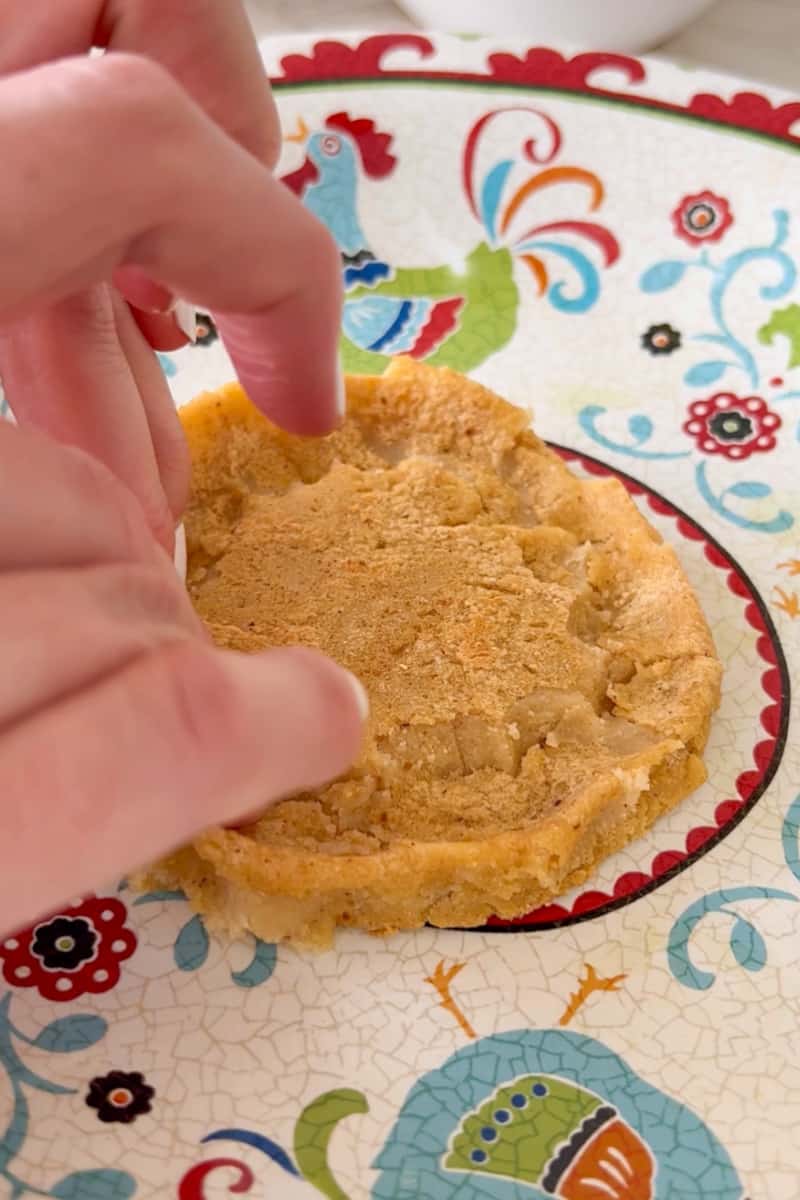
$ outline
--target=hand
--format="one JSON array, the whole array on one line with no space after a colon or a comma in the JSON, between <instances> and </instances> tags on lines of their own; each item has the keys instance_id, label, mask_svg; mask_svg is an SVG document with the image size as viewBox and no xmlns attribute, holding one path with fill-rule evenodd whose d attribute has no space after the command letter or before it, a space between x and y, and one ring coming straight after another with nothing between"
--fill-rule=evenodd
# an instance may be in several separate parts
<instances>
[{"instance_id":1,"label":"hand","mask_svg":"<svg viewBox=\"0 0 800 1200\"><path fill-rule=\"evenodd\" d=\"M279 148L276 114L243 14L234 0L64 0L0 0L0 124L4 161L0 197L0 372L20 427L0 426L0 630L5 671L0 693L0 926L11 928L70 895L172 847L208 823L231 820L289 791L316 785L342 771L357 751L362 719L349 675L310 651L282 650L250 658L215 651L207 644L165 554L185 498L188 469L179 423L150 345L177 345L173 318L152 313L180 295L212 311L249 396L274 420L297 433L327 433L338 421L337 343L341 296L339 257L326 232L269 173ZM112 51L101 57L60 57L83 54L94 41Z\"/></svg>"},{"instance_id":2,"label":"hand","mask_svg":"<svg viewBox=\"0 0 800 1200\"><path fill-rule=\"evenodd\" d=\"M172 404L142 330L162 348L177 341L173 320L140 313L137 321L107 283L113 277L140 306L167 305L176 294L212 310L243 384L256 404L289 430L325 433L337 422L337 344L341 297L340 256L325 229L265 170L278 158L279 128L269 88L239 0L61 0L0 0L0 106L4 168L0 192L0 371L17 418L96 455L138 496L156 536L168 547L187 487L187 458ZM86 52L94 41L109 48L104 57L59 58Z\"/></svg>"}]
</instances>

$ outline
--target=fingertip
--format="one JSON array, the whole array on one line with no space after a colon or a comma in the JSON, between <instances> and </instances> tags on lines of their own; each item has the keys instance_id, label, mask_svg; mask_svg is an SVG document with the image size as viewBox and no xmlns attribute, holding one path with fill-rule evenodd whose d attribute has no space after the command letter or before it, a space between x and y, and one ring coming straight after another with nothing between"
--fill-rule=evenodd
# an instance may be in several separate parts
<instances>
[{"instance_id":1,"label":"fingertip","mask_svg":"<svg viewBox=\"0 0 800 1200\"><path fill-rule=\"evenodd\" d=\"M339 350L343 296L342 267L339 250L327 229L277 183L273 199L276 221L280 222L285 236L281 249L286 277L284 290L270 305L242 314L230 309L214 313L216 324L245 390L259 409L287 432L307 436L324 436L341 424L341 372ZM276 269L275 256L266 268L255 261L253 267L254 278L264 269Z\"/></svg>"},{"instance_id":2,"label":"fingertip","mask_svg":"<svg viewBox=\"0 0 800 1200\"><path fill-rule=\"evenodd\" d=\"M300 647L281 647L256 655L226 653L227 670L247 694L254 734L265 749L269 764L270 794L266 799L276 799L296 791L319 786L335 778L349 767L359 752L368 705L363 687L350 673L319 652Z\"/></svg>"},{"instance_id":3,"label":"fingertip","mask_svg":"<svg viewBox=\"0 0 800 1200\"><path fill-rule=\"evenodd\" d=\"M320 350L306 344L301 329L290 324L284 313L251 316L215 315L215 322L244 389L255 405L286 432L302 436L326 436L341 425L344 398L342 376L335 344Z\"/></svg>"}]
</instances>

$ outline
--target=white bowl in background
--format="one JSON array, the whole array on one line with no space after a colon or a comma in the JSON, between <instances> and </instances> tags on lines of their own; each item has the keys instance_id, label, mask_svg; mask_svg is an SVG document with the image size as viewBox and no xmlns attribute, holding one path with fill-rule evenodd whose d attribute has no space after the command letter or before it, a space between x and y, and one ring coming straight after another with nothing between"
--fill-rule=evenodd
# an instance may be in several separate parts
<instances>
[{"instance_id":1,"label":"white bowl in background","mask_svg":"<svg viewBox=\"0 0 800 1200\"><path fill-rule=\"evenodd\" d=\"M635 51L652 48L688 24L712 4L715 0L396 0L419 26L445 32L524 35L532 40L532 44L546 44L562 41L608 50Z\"/></svg>"}]
</instances>

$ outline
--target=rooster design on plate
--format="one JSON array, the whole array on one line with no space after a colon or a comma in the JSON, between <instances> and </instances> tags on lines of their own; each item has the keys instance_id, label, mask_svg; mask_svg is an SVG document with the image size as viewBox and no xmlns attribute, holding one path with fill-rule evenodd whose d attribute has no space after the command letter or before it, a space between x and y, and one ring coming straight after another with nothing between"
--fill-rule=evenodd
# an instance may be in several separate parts
<instances>
[{"instance_id":1,"label":"rooster design on plate","mask_svg":"<svg viewBox=\"0 0 800 1200\"><path fill-rule=\"evenodd\" d=\"M370 1193L372 1200L569 1200L745 1200L742 1185L725 1149L696 1115L637 1076L624 1061L601 1043L568 1030L515 1031L475 1042L420 1079L412 1088L374 1166L379 1173ZM342 1119L369 1112L366 1096L352 1089L338 1089L318 1097L304 1109L295 1125L293 1155L259 1132L227 1128L208 1135L205 1143L245 1146L271 1160L263 1174L283 1172L286 1197L351 1200L336 1179L328 1154L331 1138ZM180 1185L179 1200L205 1200L204 1181L238 1176L229 1189L246 1195L256 1184L256 1175L249 1165L227 1155L202 1162L189 1171Z\"/></svg>"},{"instance_id":2,"label":"rooster design on plate","mask_svg":"<svg viewBox=\"0 0 800 1200\"><path fill-rule=\"evenodd\" d=\"M516 328L521 284L528 285L565 315L586 313L595 303L601 291L601 271L617 262L621 249L615 236L596 219L585 219L603 207L605 188L596 173L561 161L562 132L549 115L520 104L485 113L468 132L462 154L462 176L468 205L483 236L467 254L462 271L449 265L398 269L391 263L391 246L369 246L359 215L359 191L362 177L387 180L397 166L390 135L377 129L374 121L339 112L328 117L322 129L310 131L302 120L286 140L302 143L306 156L303 165L283 179L330 230L340 249L345 290L342 349L345 369L356 372L381 372L390 355L403 354L468 372L509 342ZM514 157L492 158L487 138L498 119L523 116L534 127ZM536 221L539 200L546 191L579 209L578 216Z\"/></svg>"}]
</instances>

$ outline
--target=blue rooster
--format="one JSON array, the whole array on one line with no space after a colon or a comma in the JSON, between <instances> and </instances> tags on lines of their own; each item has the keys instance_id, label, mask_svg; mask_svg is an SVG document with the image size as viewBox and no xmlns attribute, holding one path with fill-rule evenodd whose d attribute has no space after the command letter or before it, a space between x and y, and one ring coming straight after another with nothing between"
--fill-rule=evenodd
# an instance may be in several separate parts
<instances>
[{"instance_id":1,"label":"blue rooster","mask_svg":"<svg viewBox=\"0 0 800 1200\"><path fill-rule=\"evenodd\" d=\"M304 124L289 140L302 139L306 144L307 162L301 170L284 180L303 194L306 206L331 230L342 255L344 285L347 293L359 292L344 302L343 331L345 338L364 351L380 355L407 354L423 358L453 330L464 299L457 293L444 299L427 297L363 294L382 283L395 280L397 273L370 250L357 213L357 195L360 161L370 178L382 178L392 172L397 159L389 152L390 136L376 132L372 120L352 120L342 113L329 117L325 130L310 134Z\"/></svg>"},{"instance_id":2,"label":"blue rooster","mask_svg":"<svg viewBox=\"0 0 800 1200\"><path fill-rule=\"evenodd\" d=\"M597 267L574 241L590 241L610 267L619 255L619 244L609 231L595 222L567 220L539 224L522 231L530 202L541 189L573 183L590 190L589 209L598 209L605 195L602 185L593 173L574 166L549 166L561 148L561 132L551 119L534 109L524 110L544 123L551 145L543 156L533 138L525 142L519 161L542 167L514 188L511 178L514 160L499 161L479 180L475 169L477 147L491 121L507 109L485 114L469 132L464 149L464 177L469 205L486 235L466 259L463 272L448 266L425 268L395 268L368 245L358 214L358 192L362 171L373 180L389 177L398 162L390 149L392 137L376 129L374 121L338 112L327 118L323 129L311 132L303 122L287 140L303 144L307 156L301 167L283 179L332 233L340 249L345 290L342 349L345 368L357 372L381 372L390 355L403 354L468 371L508 342L516 329L519 293L515 277L515 261L521 261L556 308L573 313L586 311L595 302L600 289ZM561 260L577 275L578 291L568 292L562 280L551 284L545 258Z\"/></svg>"}]
</instances>

